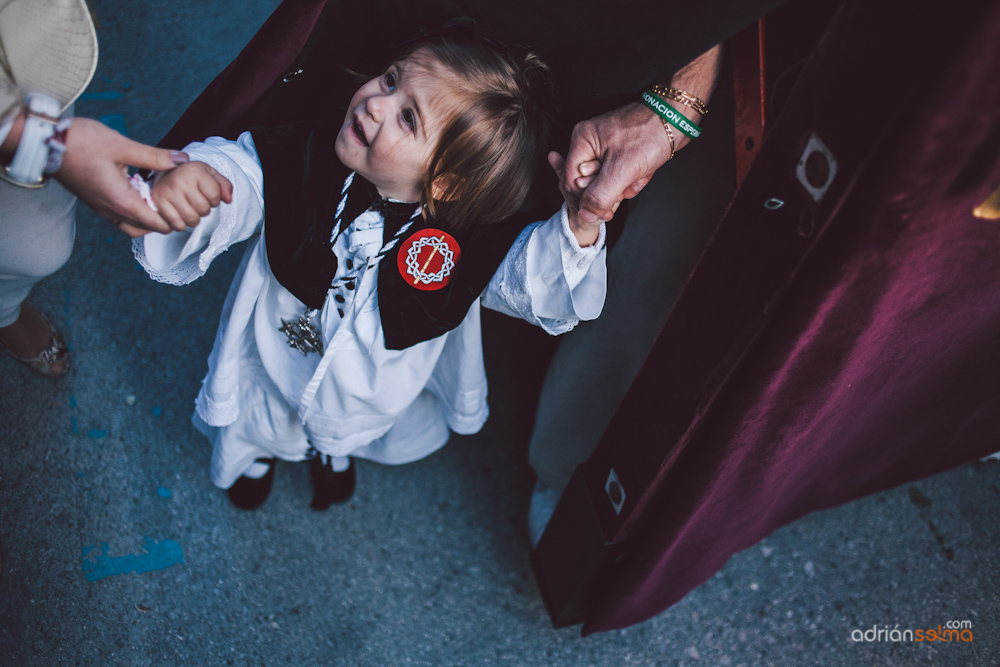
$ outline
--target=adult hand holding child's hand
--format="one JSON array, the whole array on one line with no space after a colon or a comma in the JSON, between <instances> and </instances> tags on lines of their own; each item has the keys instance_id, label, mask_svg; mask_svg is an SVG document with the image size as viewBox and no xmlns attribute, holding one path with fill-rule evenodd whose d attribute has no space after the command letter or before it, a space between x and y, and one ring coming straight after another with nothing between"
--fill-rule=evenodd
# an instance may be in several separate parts
<instances>
[{"instance_id":1,"label":"adult hand holding child's hand","mask_svg":"<svg viewBox=\"0 0 1000 667\"><path fill-rule=\"evenodd\" d=\"M624 106L609 113L577 124L573 132L569 150L560 179L560 187L565 196L569 193L576 197L581 218L589 222L611 220L621 201L636 196L649 181L655 172L670 156L670 147L659 119L641 104L637 103Z\"/></svg>"},{"instance_id":2,"label":"adult hand holding child's hand","mask_svg":"<svg viewBox=\"0 0 1000 667\"><path fill-rule=\"evenodd\" d=\"M187 154L144 145L128 138L95 120L76 117L67 132L66 149L61 166L55 177L61 184L87 204L100 216L110 219L131 236L147 232L167 233L174 229L184 229L184 225L177 220L169 220L150 208L128 183L128 166L166 172L188 161Z\"/></svg>"},{"instance_id":3,"label":"adult hand holding child's hand","mask_svg":"<svg viewBox=\"0 0 1000 667\"><path fill-rule=\"evenodd\" d=\"M587 247L597 242L600 232L600 226L604 219L589 221L580 215L580 198L577 193L586 189L588 185L600 173L601 165L599 161L595 160L582 163L578 169L576 178L572 179L573 191L566 186L567 180L565 176L565 157L554 151L548 154L549 163L556 173L559 180L559 186L567 205L567 210L570 227L581 247ZM616 212L622 200L620 197L612 206L609 217Z\"/></svg>"},{"instance_id":4,"label":"adult hand holding child's hand","mask_svg":"<svg viewBox=\"0 0 1000 667\"><path fill-rule=\"evenodd\" d=\"M605 114L579 123L574 127L560 187L579 198L580 217L588 222L611 219L619 201L634 197L641 191L660 167L691 140L684 133L665 131L663 121L642 102L636 101ZM709 99L719 74L721 47L715 46L687 65L670 80L670 85L686 91L700 101ZM600 172L589 177L584 171L584 165L594 161L600 164ZM677 110L680 114L690 117L702 114L693 107L682 105Z\"/></svg>"}]
</instances>

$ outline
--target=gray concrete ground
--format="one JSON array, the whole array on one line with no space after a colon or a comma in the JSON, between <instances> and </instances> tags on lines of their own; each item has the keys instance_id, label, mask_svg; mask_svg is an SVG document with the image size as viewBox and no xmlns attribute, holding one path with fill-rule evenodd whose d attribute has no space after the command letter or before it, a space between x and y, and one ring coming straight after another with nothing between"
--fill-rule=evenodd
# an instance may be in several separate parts
<instances>
[{"instance_id":1,"label":"gray concrete ground","mask_svg":"<svg viewBox=\"0 0 1000 667\"><path fill-rule=\"evenodd\" d=\"M1000 665L997 613L1000 463L975 464L802 520L736 557L714 578L659 617L633 628L581 639L577 629L552 630L529 568L524 519L532 479L524 461L538 379L537 334L499 315L488 318L486 336L494 415L481 434L455 438L445 449L421 462L397 468L361 463L357 496L346 506L317 514L306 508L311 493L303 465L280 465L273 497L252 514L234 509L207 478L208 447L187 422L237 253L224 257L200 284L178 289L149 282L131 259L128 240L81 206L76 253L64 269L35 288L34 301L52 315L72 345L75 368L70 377L52 383L5 359L0 359L0 660L3 666L109 665L488 665L957 665ZM156 141L209 79L231 60L275 5L276 0L236 0L117 3L94 1L102 26L100 68L77 113L101 117L139 140ZM852 642L854 631L935 628L950 621L970 621L972 642Z\"/></svg>"}]
</instances>

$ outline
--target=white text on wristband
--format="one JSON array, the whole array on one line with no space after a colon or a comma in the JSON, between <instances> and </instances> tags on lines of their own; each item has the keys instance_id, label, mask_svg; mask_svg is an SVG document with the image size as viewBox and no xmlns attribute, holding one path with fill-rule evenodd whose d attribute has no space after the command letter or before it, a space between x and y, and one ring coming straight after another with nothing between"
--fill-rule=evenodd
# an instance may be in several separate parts
<instances>
[{"instance_id":1,"label":"white text on wristband","mask_svg":"<svg viewBox=\"0 0 1000 667\"><path fill-rule=\"evenodd\" d=\"M675 109L660 98L647 90L643 92L642 97L643 102L652 110L691 139L697 138L701 135L702 129L689 121Z\"/></svg>"}]
</instances>

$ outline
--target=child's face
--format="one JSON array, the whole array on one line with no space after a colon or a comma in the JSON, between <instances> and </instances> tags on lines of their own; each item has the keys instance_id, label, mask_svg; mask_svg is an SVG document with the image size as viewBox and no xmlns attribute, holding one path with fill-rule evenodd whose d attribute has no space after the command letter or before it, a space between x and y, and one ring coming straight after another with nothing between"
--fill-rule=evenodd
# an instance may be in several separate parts
<instances>
[{"instance_id":1,"label":"child's face","mask_svg":"<svg viewBox=\"0 0 1000 667\"><path fill-rule=\"evenodd\" d=\"M381 76L366 83L355 93L336 141L336 153L343 164L371 181L383 197L406 201L418 201L426 179L430 159L437 145L443 121L448 110L447 101L455 96L447 84L448 70L430 58L424 57L415 63L412 57L394 64Z\"/></svg>"}]
</instances>

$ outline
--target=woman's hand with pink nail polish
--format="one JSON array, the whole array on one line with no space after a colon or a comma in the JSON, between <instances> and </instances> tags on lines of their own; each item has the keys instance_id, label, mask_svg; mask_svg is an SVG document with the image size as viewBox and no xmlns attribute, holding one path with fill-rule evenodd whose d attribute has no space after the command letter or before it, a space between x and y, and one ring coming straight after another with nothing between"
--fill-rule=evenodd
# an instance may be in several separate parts
<instances>
[{"instance_id":1,"label":"woman's hand with pink nail polish","mask_svg":"<svg viewBox=\"0 0 1000 667\"><path fill-rule=\"evenodd\" d=\"M103 217L122 223L119 227L164 233L168 233L178 225L183 229L184 225L176 221L172 225L160 214L152 210L128 182L128 167L136 167L161 172L168 171L189 161L186 153L157 148L136 142L95 120L77 117L67 131L66 150L60 168L53 177Z\"/></svg>"}]
</instances>

